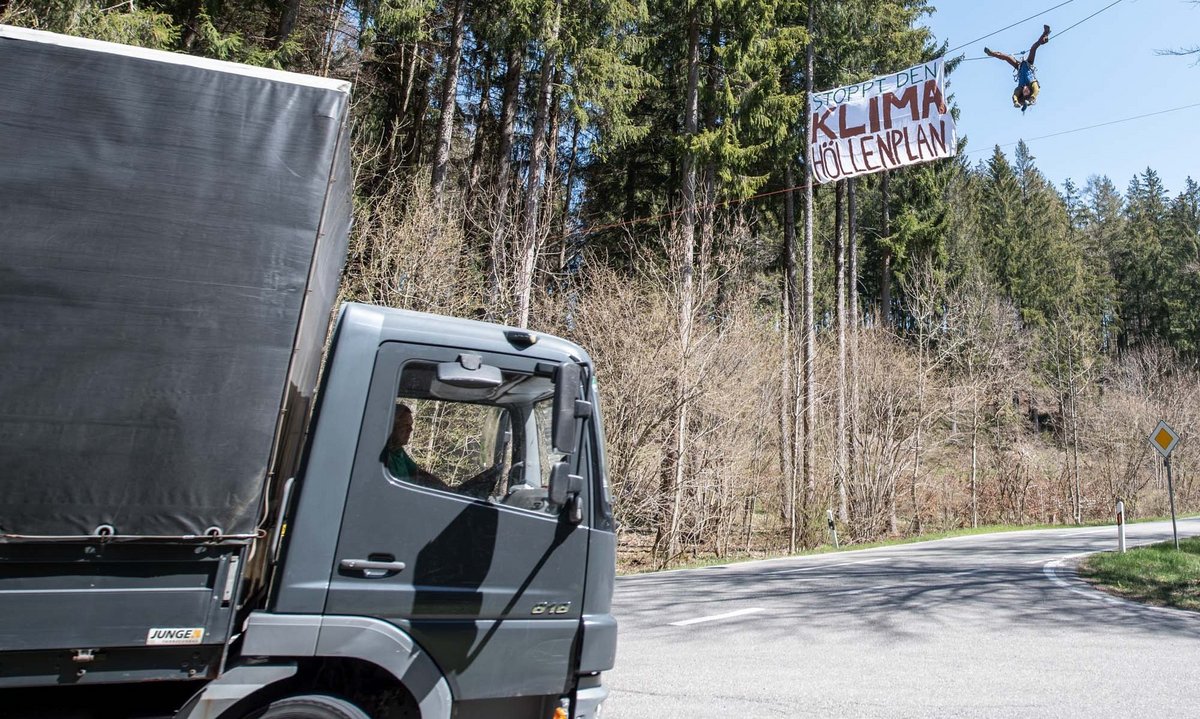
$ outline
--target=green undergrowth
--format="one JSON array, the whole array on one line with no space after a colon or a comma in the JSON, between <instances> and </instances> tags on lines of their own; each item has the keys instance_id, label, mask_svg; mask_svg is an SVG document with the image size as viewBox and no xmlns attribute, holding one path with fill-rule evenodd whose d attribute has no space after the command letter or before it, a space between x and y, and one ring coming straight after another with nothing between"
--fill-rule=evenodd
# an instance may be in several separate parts
<instances>
[{"instance_id":1,"label":"green undergrowth","mask_svg":"<svg viewBox=\"0 0 1200 719\"><path fill-rule=\"evenodd\" d=\"M653 567L619 568L618 573L622 575L642 574L656 571L701 568L780 558L806 556L909 544L965 536L1046 529L1068 529L1112 525L1114 520L1108 518L1085 521L1081 524L1032 524L1018 525L1006 524L986 525L894 538L867 543L843 544L838 548L829 543L791 554L785 551L775 552L738 553L721 557L709 556L676 562L666 567L658 568ZM1127 521L1128 524L1162 521L1170 517L1146 517Z\"/></svg>"},{"instance_id":2,"label":"green undergrowth","mask_svg":"<svg viewBox=\"0 0 1200 719\"><path fill-rule=\"evenodd\" d=\"M1200 537L1181 539L1179 552L1175 550L1173 540L1132 549L1126 553L1106 552L1090 556L1079 565L1079 575L1099 588L1122 597L1158 606L1165 606L1200 611Z\"/></svg>"}]
</instances>

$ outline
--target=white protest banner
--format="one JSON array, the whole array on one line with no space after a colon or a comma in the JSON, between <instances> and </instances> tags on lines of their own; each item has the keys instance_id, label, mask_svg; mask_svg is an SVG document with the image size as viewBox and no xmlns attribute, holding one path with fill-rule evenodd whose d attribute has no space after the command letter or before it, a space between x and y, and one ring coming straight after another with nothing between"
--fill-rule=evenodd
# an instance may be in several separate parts
<instances>
[{"instance_id":1,"label":"white protest banner","mask_svg":"<svg viewBox=\"0 0 1200 719\"><path fill-rule=\"evenodd\" d=\"M811 106L810 143L814 178L818 184L953 156L957 145L955 124L944 99L944 78L943 57L931 62L855 84L813 94Z\"/></svg>"}]
</instances>

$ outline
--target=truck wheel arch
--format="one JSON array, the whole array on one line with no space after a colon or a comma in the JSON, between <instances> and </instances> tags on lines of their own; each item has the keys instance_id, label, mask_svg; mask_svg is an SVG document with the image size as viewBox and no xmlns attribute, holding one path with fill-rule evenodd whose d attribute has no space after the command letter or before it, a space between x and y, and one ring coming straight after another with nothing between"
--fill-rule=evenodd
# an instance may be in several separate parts
<instances>
[{"instance_id":1,"label":"truck wheel arch","mask_svg":"<svg viewBox=\"0 0 1200 719\"><path fill-rule=\"evenodd\" d=\"M247 657L264 657L264 664L246 664L232 668L207 685L176 715L175 719L225 719L224 712L245 707L245 700L254 695L279 697L278 691L267 691L272 687L294 682L301 665L324 659L346 660L371 664L391 676L412 695L420 711L421 719L451 719L452 695L448 683L433 660L406 632L392 624L373 618L345 616L277 615L254 613L248 622L242 656ZM301 687L293 687L301 692L309 691Z\"/></svg>"},{"instance_id":2,"label":"truck wheel arch","mask_svg":"<svg viewBox=\"0 0 1200 719\"><path fill-rule=\"evenodd\" d=\"M394 625L375 618L343 616L324 616L322 620L315 657L341 657L365 660L380 667L396 678L414 697L420 709L422 719L451 719L452 695L447 681L434 661L407 633Z\"/></svg>"}]
</instances>

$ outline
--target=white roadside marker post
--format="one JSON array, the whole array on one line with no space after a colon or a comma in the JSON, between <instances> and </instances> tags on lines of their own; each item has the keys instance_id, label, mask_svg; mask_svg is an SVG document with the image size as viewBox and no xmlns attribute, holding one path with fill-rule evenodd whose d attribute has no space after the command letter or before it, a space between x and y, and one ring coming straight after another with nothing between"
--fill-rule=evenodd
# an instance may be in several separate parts
<instances>
[{"instance_id":1,"label":"white roadside marker post","mask_svg":"<svg viewBox=\"0 0 1200 719\"><path fill-rule=\"evenodd\" d=\"M1118 537L1119 553L1126 553L1126 541L1124 509L1124 505L1123 501L1118 500L1116 506L1116 518L1118 530Z\"/></svg>"},{"instance_id":2,"label":"white roadside marker post","mask_svg":"<svg viewBox=\"0 0 1200 719\"><path fill-rule=\"evenodd\" d=\"M837 535L837 531L832 510L830 508L827 512L827 520L829 529L831 532L834 545L836 549L840 548Z\"/></svg>"}]
</instances>

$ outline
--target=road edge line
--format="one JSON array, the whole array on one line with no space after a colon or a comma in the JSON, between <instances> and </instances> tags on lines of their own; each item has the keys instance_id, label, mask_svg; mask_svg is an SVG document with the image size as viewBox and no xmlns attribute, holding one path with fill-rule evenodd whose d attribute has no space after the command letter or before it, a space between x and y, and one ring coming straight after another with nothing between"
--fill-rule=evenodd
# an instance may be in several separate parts
<instances>
[{"instance_id":1,"label":"road edge line","mask_svg":"<svg viewBox=\"0 0 1200 719\"><path fill-rule=\"evenodd\" d=\"M1180 618L1187 618L1200 621L1200 612L1168 607L1162 607L1139 602L1114 595L1097 588L1079 577L1075 561L1100 552L1085 552L1062 556L1048 561L1043 566L1043 574L1055 585L1079 595L1119 606L1136 609L1153 611ZM1146 542L1139 545L1158 543L1154 542ZM1061 576L1060 571L1068 577Z\"/></svg>"}]
</instances>

